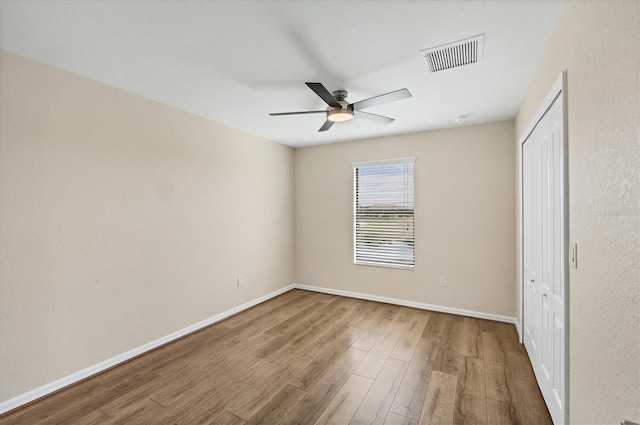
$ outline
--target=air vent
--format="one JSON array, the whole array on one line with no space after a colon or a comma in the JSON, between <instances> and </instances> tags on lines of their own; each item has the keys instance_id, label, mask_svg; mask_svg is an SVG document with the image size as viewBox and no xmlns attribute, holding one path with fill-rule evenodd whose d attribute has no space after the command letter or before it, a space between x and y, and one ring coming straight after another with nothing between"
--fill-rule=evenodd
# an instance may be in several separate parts
<instances>
[{"instance_id":1,"label":"air vent","mask_svg":"<svg viewBox=\"0 0 640 425\"><path fill-rule=\"evenodd\" d=\"M426 59L430 72L436 72L462 66L476 64L482 62L483 55L484 33L477 36L462 40L431 48L419 51Z\"/></svg>"}]
</instances>

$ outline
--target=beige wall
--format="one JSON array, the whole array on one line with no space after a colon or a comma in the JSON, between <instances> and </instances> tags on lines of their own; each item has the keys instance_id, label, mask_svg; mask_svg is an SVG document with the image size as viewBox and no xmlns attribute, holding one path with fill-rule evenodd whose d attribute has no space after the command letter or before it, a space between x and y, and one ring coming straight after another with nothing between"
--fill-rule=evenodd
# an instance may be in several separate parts
<instances>
[{"instance_id":1,"label":"beige wall","mask_svg":"<svg viewBox=\"0 0 640 425\"><path fill-rule=\"evenodd\" d=\"M296 283L363 293L443 306L515 317L514 293L515 255L513 248L515 237L515 208L514 122L499 123L295 149ZM353 265L353 189L352 162L415 156L415 251L416 265L414 271L358 265ZM449 287L439 287L439 276L447 276Z\"/></svg>"},{"instance_id":2,"label":"beige wall","mask_svg":"<svg viewBox=\"0 0 640 425\"><path fill-rule=\"evenodd\" d=\"M122 91L3 52L0 58L0 399L1 402L161 337L290 284L293 280L293 150ZM236 276L244 274L247 286L236 287Z\"/></svg>"},{"instance_id":3,"label":"beige wall","mask_svg":"<svg viewBox=\"0 0 640 425\"><path fill-rule=\"evenodd\" d=\"M624 418L640 422L640 122L640 4L637 0L607 1L568 1L518 114L516 122L516 135L521 135L544 97L560 73L567 69L569 168L570 240L578 243L578 270L570 270L569 307L570 391L569 399L570 419L572 424L618 424Z\"/></svg>"}]
</instances>

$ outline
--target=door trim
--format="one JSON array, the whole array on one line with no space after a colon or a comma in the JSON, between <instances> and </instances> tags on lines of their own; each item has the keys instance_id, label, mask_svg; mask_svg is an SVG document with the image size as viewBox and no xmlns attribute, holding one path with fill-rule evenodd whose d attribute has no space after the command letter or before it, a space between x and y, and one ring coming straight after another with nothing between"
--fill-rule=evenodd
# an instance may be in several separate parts
<instances>
[{"instance_id":1,"label":"door trim","mask_svg":"<svg viewBox=\"0 0 640 425\"><path fill-rule=\"evenodd\" d=\"M517 249L520 262L518 281L520 286L519 313L520 326L517 326L520 344L524 343L522 329L524 325L524 247L524 205L523 192L524 188L523 169L523 146L542 118L551 107L558 96L562 96L563 104L563 156L561 173L563 177L563 201L561 207L561 211L563 218L562 228L563 240L564 310L564 368L563 372L564 384L564 423L569 423L569 326L570 322L569 313L569 242L569 200L568 167L568 107L567 84L567 72L565 69L556 80L523 133L519 136L518 145L518 161L519 171L518 175L520 187L518 198L518 204L520 208L518 233L520 240Z\"/></svg>"}]
</instances>

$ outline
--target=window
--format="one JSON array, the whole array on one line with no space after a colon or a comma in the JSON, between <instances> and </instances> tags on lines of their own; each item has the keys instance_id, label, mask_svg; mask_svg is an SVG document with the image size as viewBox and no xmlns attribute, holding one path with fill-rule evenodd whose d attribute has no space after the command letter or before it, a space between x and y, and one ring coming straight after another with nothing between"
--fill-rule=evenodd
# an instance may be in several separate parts
<instances>
[{"instance_id":1,"label":"window","mask_svg":"<svg viewBox=\"0 0 640 425\"><path fill-rule=\"evenodd\" d=\"M414 158L404 158L391 160L354 163L354 263L359 264L404 268L414 268Z\"/></svg>"}]
</instances>

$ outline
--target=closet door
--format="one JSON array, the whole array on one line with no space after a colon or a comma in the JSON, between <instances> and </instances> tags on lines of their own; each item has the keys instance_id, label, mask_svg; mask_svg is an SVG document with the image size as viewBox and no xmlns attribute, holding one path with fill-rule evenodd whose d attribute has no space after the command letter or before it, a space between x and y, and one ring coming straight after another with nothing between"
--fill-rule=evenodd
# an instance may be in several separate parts
<instances>
[{"instance_id":1,"label":"closet door","mask_svg":"<svg viewBox=\"0 0 640 425\"><path fill-rule=\"evenodd\" d=\"M523 261L523 340L531 361L541 390L555 424L563 423L565 415L565 293L566 253L564 231L565 214L564 207L565 193L563 99L559 93L523 145Z\"/></svg>"},{"instance_id":2,"label":"closet door","mask_svg":"<svg viewBox=\"0 0 640 425\"><path fill-rule=\"evenodd\" d=\"M539 349L541 337L541 324L542 300L539 291L539 272L542 260L542 222L541 163L542 163L539 134L533 133L523 146L524 153L523 168L524 177L523 196L524 233L523 237L524 269L524 311L523 328L524 334L523 339L531 360L534 364L539 362Z\"/></svg>"}]
</instances>

